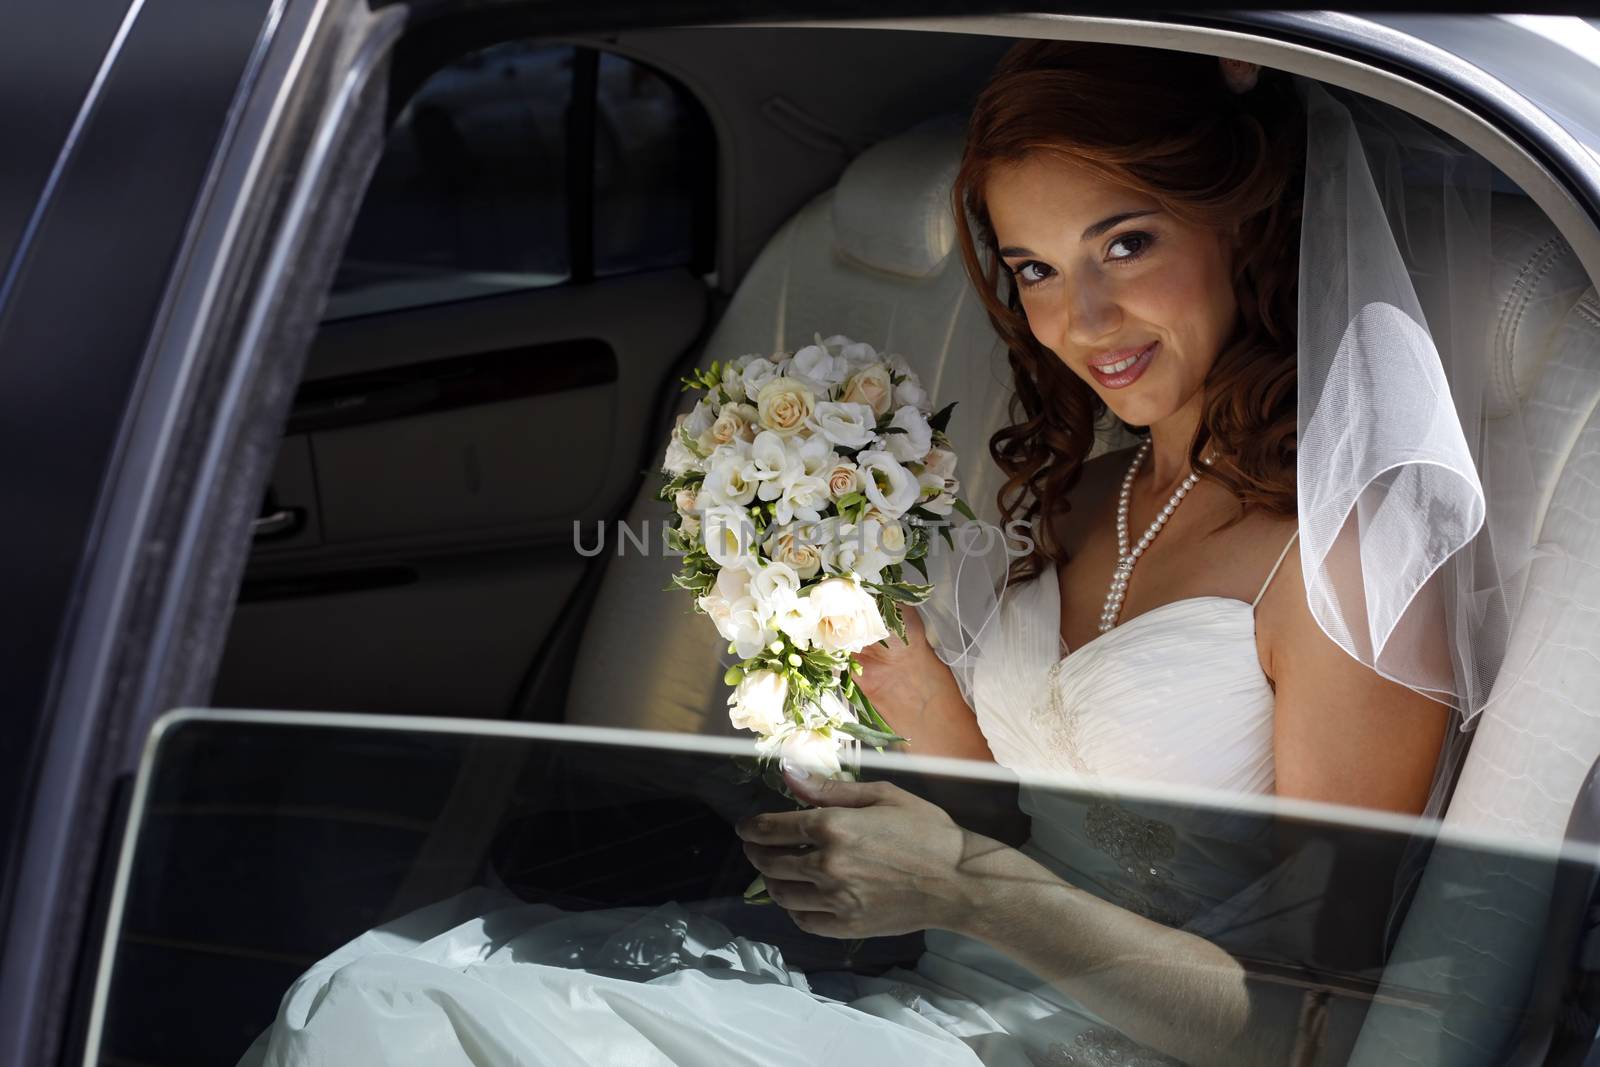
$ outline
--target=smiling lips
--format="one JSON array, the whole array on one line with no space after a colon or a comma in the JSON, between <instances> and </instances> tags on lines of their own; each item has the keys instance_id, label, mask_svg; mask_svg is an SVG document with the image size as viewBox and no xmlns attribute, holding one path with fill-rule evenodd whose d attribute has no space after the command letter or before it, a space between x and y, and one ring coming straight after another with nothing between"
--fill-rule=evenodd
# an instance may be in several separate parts
<instances>
[{"instance_id":1,"label":"smiling lips","mask_svg":"<svg viewBox=\"0 0 1600 1067\"><path fill-rule=\"evenodd\" d=\"M1088 365L1091 373L1100 383L1108 388L1123 388L1133 383L1144 373L1159 346L1159 342L1153 342L1141 349L1125 349L1108 353L1099 357Z\"/></svg>"}]
</instances>

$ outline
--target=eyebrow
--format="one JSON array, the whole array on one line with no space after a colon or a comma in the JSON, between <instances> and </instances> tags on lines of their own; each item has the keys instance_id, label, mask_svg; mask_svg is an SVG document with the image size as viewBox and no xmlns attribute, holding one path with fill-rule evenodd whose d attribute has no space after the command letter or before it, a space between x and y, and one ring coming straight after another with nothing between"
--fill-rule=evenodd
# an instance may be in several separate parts
<instances>
[{"instance_id":1,"label":"eyebrow","mask_svg":"<svg viewBox=\"0 0 1600 1067\"><path fill-rule=\"evenodd\" d=\"M1113 215L1091 225L1083 231L1080 240L1086 242L1102 235L1113 228L1128 220L1158 213L1156 209L1146 209ZM999 255L1004 258L1032 256L1037 254L1028 249L1016 246L1008 246L999 250Z\"/></svg>"}]
</instances>

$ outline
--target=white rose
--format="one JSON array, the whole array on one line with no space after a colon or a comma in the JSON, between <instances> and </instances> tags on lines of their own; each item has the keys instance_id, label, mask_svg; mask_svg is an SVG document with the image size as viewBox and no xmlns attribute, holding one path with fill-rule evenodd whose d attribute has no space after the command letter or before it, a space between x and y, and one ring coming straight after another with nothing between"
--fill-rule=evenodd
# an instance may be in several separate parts
<instances>
[{"instance_id":1,"label":"white rose","mask_svg":"<svg viewBox=\"0 0 1600 1067\"><path fill-rule=\"evenodd\" d=\"M697 503L697 492L691 488L681 488L674 494L674 504L678 511L686 515L695 511Z\"/></svg>"},{"instance_id":2,"label":"white rose","mask_svg":"<svg viewBox=\"0 0 1600 1067\"><path fill-rule=\"evenodd\" d=\"M890 423L890 427L902 429L907 432L887 435L887 450L903 463L920 463L932 444L932 431L922 413L915 406L907 405L897 409Z\"/></svg>"},{"instance_id":3,"label":"white rose","mask_svg":"<svg viewBox=\"0 0 1600 1067\"><path fill-rule=\"evenodd\" d=\"M750 552L756 533L755 525L748 513L742 508L719 505L706 509L702 517L707 552L721 568L735 568L747 566L751 563Z\"/></svg>"},{"instance_id":4,"label":"white rose","mask_svg":"<svg viewBox=\"0 0 1600 1067\"><path fill-rule=\"evenodd\" d=\"M724 406L708 432L713 446L731 443L736 440L752 441L755 435L754 424L757 418L757 411L752 405L739 403L731 403Z\"/></svg>"},{"instance_id":5,"label":"white rose","mask_svg":"<svg viewBox=\"0 0 1600 1067\"><path fill-rule=\"evenodd\" d=\"M916 504L922 492L917 479L888 452L870 450L861 452L856 458L863 483L863 490L874 507L889 518L898 518Z\"/></svg>"},{"instance_id":6,"label":"white rose","mask_svg":"<svg viewBox=\"0 0 1600 1067\"><path fill-rule=\"evenodd\" d=\"M757 397L762 387L779 375L779 369L776 364L764 358L753 358L743 369L741 375L742 381L747 398Z\"/></svg>"},{"instance_id":7,"label":"white rose","mask_svg":"<svg viewBox=\"0 0 1600 1067\"><path fill-rule=\"evenodd\" d=\"M758 743L757 750L760 755L770 758L776 757L783 769L801 772L810 777L833 778L841 775L842 769L838 751L839 743L836 738L819 731L798 729Z\"/></svg>"},{"instance_id":8,"label":"white rose","mask_svg":"<svg viewBox=\"0 0 1600 1067\"><path fill-rule=\"evenodd\" d=\"M858 449L865 447L873 438L876 418L871 407L863 403L819 402L808 424L815 433L833 444L843 448Z\"/></svg>"},{"instance_id":9,"label":"white rose","mask_svg":"<svg viewBox=\"0 0 1600 1067\"><path fill-rule=\"evenodd\" d=\"M811 389L801 381L789 378L778 378L767 382L756 396L759 421L762 427L783 436L799 433L813 413L816 400Z\"/></svg>"},{"instance_id":10,"label":"white rose","mask_svg":"<svg viewBox=\"0 0 1600 1067\"><path fill-rule=\"evenodd\" d=\"M840 460L825 474L829 495L836 500L859 490L861 486L861 481L857 467L848 461Z\"/></svg>"},{"instance_id":11,"label":"white rose","mask_svg":"<svg viewBox=\"0 0 1600 1067\"><path fill-rule=\"evenodd\" d=\"M774 561L784 563L791 567L802 580L814 577L822 566L821 553L815 544L806 542L806 527L797 525L783 526L774 524L769 533L765 548L767 556Z\"/></svg>"},{"instance_id":12,"label":"white rose","mask_svg":"<svg viewBox=\"0 0 1600 1067\"><path fill-rule=\"evenodd\" d=\"M809 595L818 617L815 640L817 645L827 651L855 653L868 645L886 638L888 634L873 598L853 580L841 578L829 578L817 584Z\"/></svg>"},{"instance_id":13,"label":"white rose","mask_svg":"<svg viewBox=\"0 0 1600 1067\"><path fill-rule=\"evenodd\" d=\"M798 649L809 650L815 638L818 617L809 597L795 595L782 598L769 624L786 636Z\"/></svg>"},{"instance_id":14,"label":"white rose","mask_svg":"<svg viewBox=\"0 0 1600 1067\"><path fill-rule=\"evenodd\" d=\"M749 730L767 736L778 731L789 721L785 713L789 685L783 674L768 670L760 670L745 675L728 699L730 721L735 728Z\"/></svg>"},{"instance_id":15,"label":"white rose","mask_svg":"<svg viewBox=\"0 0 1600 1067\"><path fill-rule=\"evenodd\" d=\"M893 398L896 406L912 406L924 413L930 413L932 409L931 398L916 378L911 377L901 380L894 388Z\"/></svg>"},{"instance_id":16,"label":"white rose","mask_svg":"<svg viewBox=\"0 0 1600 1067\"><path fill-rule=\"evenodd\" d=\"M891 409L893 388L888 368L880 363L873 363L856 372L845 382L844 389L839 399L844 402L866 404L878 418L885 414Z\"/></svg>"},{"instance_id":17,"label":"white rose","mask_svg":"<svg viewBox=\"0 0 1600 1067\"><path fill-rule=\"evenodd\" d=\"M806 382L815 392L825 393L843 380L847 368L843 361L838 359L825 348L819 344L803 347L795 353L790 364L785 370L785 376Z\"/></svg>"}]
</instances>

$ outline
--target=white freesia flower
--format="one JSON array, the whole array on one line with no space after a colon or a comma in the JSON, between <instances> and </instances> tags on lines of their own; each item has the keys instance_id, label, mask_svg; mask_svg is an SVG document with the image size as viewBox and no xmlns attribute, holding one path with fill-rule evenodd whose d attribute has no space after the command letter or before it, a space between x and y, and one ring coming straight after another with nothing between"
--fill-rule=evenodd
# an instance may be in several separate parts
<instances>
[{"instance_id":1,"label":"white freesia flower","mask_svg":"<svg viewBox=\"0 0 1600 1067\"><path fill-rule=\"evenodd\" d=\"M751 360L740 372L746 397L752 399L757 397L762 387L779 375L779 368L777 364L765 358L758 357Z\"/></svg>"},{"instance_id":2,"label":"white freesia flower","mask_svg":"<svg viewBox=\"0 0 1600 1067\"><path fill-rule=\"evenodd\" d=\"M816 401L813 391L803 382L792 378L780 377L767 382L755 396L760 425L766 430L785 436L799 433L813 413Z\"/></svg>"},{"instance_id":3,"label":"white freesia flower","mask_svg":"<svg viewBox=\"0 0 1600 1067\"><path fill-rule=\"evenodd\" d=\"M888 451L903 463L920 463L932 445L932 431L925 417L915 406L907 405L897 409L890 423L890 427L902 429L907 432L886 435Z\"/></svg>"},{"instance_id":4,"label":"white freesia flower","mask_svg":"<svg viewBox=\"0 0 1600 1067\"><path fill-rule=\"evenodd\" d=\"M918 477L920 497L919 506L932 513L941 517L950 515L954 508L955 491L956 482L952 479L947 480L925 469Z\"/></svg>"},{"instance_id":5,"label":"white freesia flower","mask_svg":"<svg viewBox=\"0 0 1600 1067\"><path fill-rule=\"evenodd\" d=\"M915 378L915 373L905 356L898 354L886 354L882 359L894 376L905 378Z\"/></svg>"},{"instance_id":6,"label":"white freesia flower","mask_svg":"<svg viewBox=\"0 0 1600 1067\"><path fill-rule=\"evenodd\" d=\"M835 727L844 723L857 723L859 719L853 706L835 689L827 689L822 691L815 701L805 704L800 710L806 727L815 728L826 726Z\"/></svg>"},{"instance_id":7,"label":"white freesia flower","mask_svg":"<svg viewBox=\"0 0 1600 1067\"><path fill-rule=\"evenodd\" d=\"M870 343L854 341L843 335L835 335L822 342L832 351L845 362L851 373L879 360L878 353Z\"/></svg>"},{"instance_id":8,"label":"white freesia flower","mask_svg":"<svg viewBox=\"0 0 1600 1067\"><path fill-rule=\"evenodd\" d=\"M850 449L861 449L873 440L876 416L867 404L824 401L818 403L808 424L813 431L834 445Z\"/></svg>"},{"instance_id":9,"label":"white freesia flower","mask_svg":"<svg viewBox=\"0 0 1600 1067\"><path fill-rule=\"evenodd\" d=\"M818 616L815 643L826 651L855 653L868 645L886 638L888 634L874 600L856 581L845 578L828 578L817 584L811 591L810 598Z\"/></svg>"},{"instance_id":10,"label":"white freesia flower","mask_svg":"<svg viewBox=\"0 0 1600 1067\"><path fill-rule=\"evenodd\" d=\"M715 451L706 463L706 476L699 493L701 503L716 507L746 507L753 501L761 483L759 469L745 449L724 445Z\"/></svg>"},{"instance_id":11,"label":"white freesia flower","mask_svg":"<svg viewBox=\"0 0 1600 1067\"><path fill-rule=\"evenodd\" d=\"M894 386L893 399L896 406L913 406L925 414L932 413L932 403L929 394L915 377L907 377Z\"/></svg>"},{"instance_id":12,"label":"white freesia flower","mask_svg":"<svg viewBox=\"0 0 1600 1067\"><path fill-rule=\"evenodd\" d=\"M902 563L909 548L905 526L897 520L888 518L876 512L869 512L862 520L862 539L868 550L882 556L886 565Z\"/></svg>"},{"instance_id":13,"label":"white freesia flower","mask_svg":"<svg viewBox=\"0 0 1600 1067\"><path fill-rule=\"evenodd\" d=\"M675 478L687 473L704 469L700 458L685 445L675 430L667 445L662 466L664 472Z\"/></svg>"},{"instance_id":14,"label":"white freesia flower","mask_svg":"<svg viewBox=\"0 0 1600 1067\"><path fill-rule=\"evenodd\" d=\"M691 439L697 440L709 430L715 421L717 413L716 406L707 398L699 399L680 425Z\"/></svg>"},{"instance_id":15,"label":"white freesia flower","mask_svg":"<svg viewBox=\"0 0 1600 1067\"><path fill-rule=\"evenodd\" d=\"M810 386L815 393L824 395L843 380L847 371L847 364L818 343L800 348L784 371L787 377L803 381Z\"/></svg>"},{"instance_id":16,"label":"white freesia flower","mask_svg":"<svg viewBox=\"0 0 1600 1067\"><path fill-rule=\"evenodd\" d=\"M776 607L769 624L787 637L800 650L809 650L814 642L818 620L816 610L809 597L791 594L779 597L776 602Z\"/></svg>"},{"instance_id":17,"label":"white freesia flower","mask_svg":"<svg viewBox=\"0 0 1600 1067\"><path fill-rule=\"evenodd\" d=\"M753 476L759 487L758 494L763 501L776 500L782 495L785 483L792 477L800 474L800 459L796 451L787 446L784 438L774 431L763 430L756 437L750 448Z\"/></svg>"},{"instance_id":18,"label":"white freesia flower","mask_svg":"<svg viewBox=\"0 0 1600 1067\"><path fill-rule=\"evenodd\" d=\"M728 700L730 721L735 728L755 731L762 736L778 732L789 722L785 711L789 688L787 680L780 672L761 670L746 674Z\"/></svg>"},{"instance_id":19,"label":"white freesia flower","mask_svg":"<svg viewBox=\"0 0 1600 1067\"><path fill-rule=\"evenodd\" d=\"M742 508L719 505L706 508L702 515L706 551L721 568L747 567L751 563L750 552L756 533L756 527L749 514Z\"/></svg>"},{"instance_id":20,"label":"white freesia flower","mask_svg":"<svg viewBox=\"0 0 1600 1067\"><path fill-rule=\"evenodd\" d=\"M787 480L784 484L782 494L775 504L773 516L775 522L787 524L795 521L816 522L821 519L821 512L831 504L826 480L821 477L805 475Z\"/></svg>"},{"instance_id":21,"label":"white freesia flower","mask_svg":"<svg viewBox=\"0 0 1600 1067\"><path fill-rule=\"evenodd\" d=\"M831 569L856 576L860 580L868 582L880 581L882 569L892 561L878 548L865 524L841 523L834 528L836 534L832 555L828 562Z\"/></svg>"},{"instance_id":22,"label":"white freesia flower","mask_svg":"<svg viewBox=\"0 0 1600 1067\"><path fill-rule=\"evenodd\" d=\"M757 655L776 638L776 631L769 625L770 617L762 612L761 607L753 597L747 596L729 603L729 631L723 635L734 644L736 654L743 660Z\"/></svg>"},{"instance_id":23,"label":"white freesia flower","mask_svg":"<svg viewBox=\"0 0 1600 1067\"><path fill-rule=\"evenodd\" d=\"M853 373L846 381L839 399L844 402L865 404L870 407L877 418L888 413L891 407L893 389L889 369L881 363L872 363Z\"/></svg>"},{"instance_id":24,"label":"white freesia flower","mask_svg":"<svg viewBox=\"0 0 1600 1067\"><path fill-rule=\"evenodd\" d=\"M897 519L917 503L922 491L916 477L909 471L889 452L876 450L860 452L856 458L863 482L863 490L873 506L889 518Z\"/></svg>"},{"instance_id":25,"label":"white freesia flower","mask_svg":"<svg viewBox=\"0 0 1600 1067\"><path fill-rule=\"evenodd\" d=\"M751 354L741 356L725 364L722 371L722 388L735 403L749 398L743 375L744 370L754 361L762 358L760 354Z\"/></svg>"},{"instance_id":26,"label":"white freesia flower","mask_svg":"<svg viewBox=\"0 0 1600 1067\"><path fill-rule=\"evenodd\" d=\"M770 737L757 744L758 755L768 758L776 757L781 767L786 770L799 770L809 777L836 778L842 773L838 738L816 730L797 729L786 733Z\"/></svg>"},{"instance_id":27,"label":"white freesia flower","mask_svg":"<svg viewBox=\"0 0 1600 1067\"><path fill-rule=\"evenodd\" d=\"M758 567L750 579L750 593L767 616L771 616L784 599L784 594L797 595L802 582L796 570L786 563L779 561L770 561Z\"/></svg>"}]
</instances>

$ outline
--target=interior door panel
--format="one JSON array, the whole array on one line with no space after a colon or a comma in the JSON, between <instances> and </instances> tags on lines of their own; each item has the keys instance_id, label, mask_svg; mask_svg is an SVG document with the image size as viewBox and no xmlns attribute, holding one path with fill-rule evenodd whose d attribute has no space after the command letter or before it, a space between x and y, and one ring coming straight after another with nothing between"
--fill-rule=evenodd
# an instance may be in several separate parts
<instances>
[{"instance_id":1,"label":"interior door panel","mask_svg":"<svg viewBox=\"0 0 1600 1067\"><path fill-rule=\"evenodd\" d=\"M219 705L496 717L506 715L591 560L575 549L574 521L592 525L622 513L647 465L647 438L673 370L701 334L709 309L706 285L687 270L672 270L325 323L312 354L257 527L257 538L215 691Z\"/></svg>"}]
</instances>

